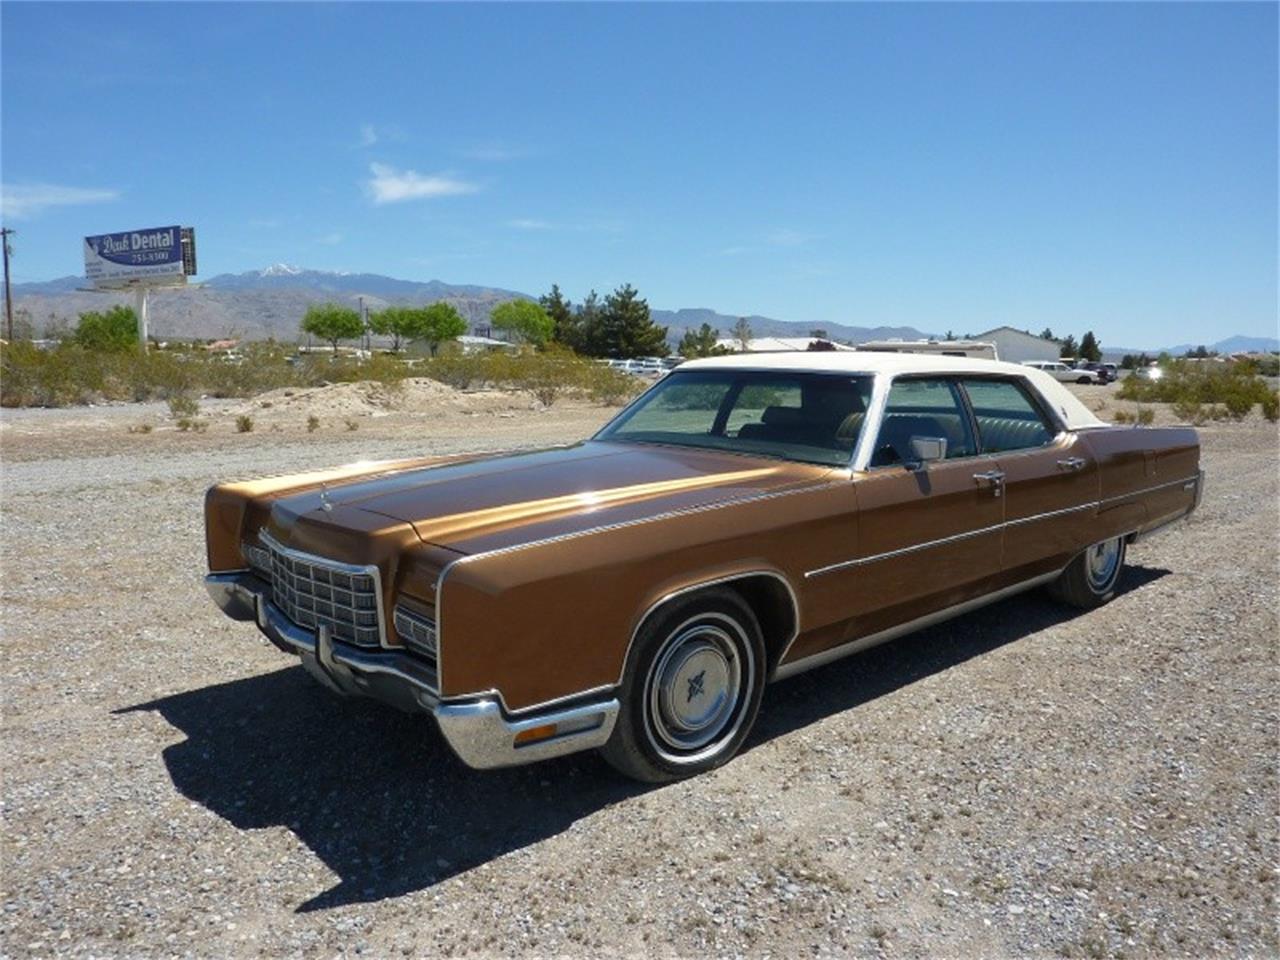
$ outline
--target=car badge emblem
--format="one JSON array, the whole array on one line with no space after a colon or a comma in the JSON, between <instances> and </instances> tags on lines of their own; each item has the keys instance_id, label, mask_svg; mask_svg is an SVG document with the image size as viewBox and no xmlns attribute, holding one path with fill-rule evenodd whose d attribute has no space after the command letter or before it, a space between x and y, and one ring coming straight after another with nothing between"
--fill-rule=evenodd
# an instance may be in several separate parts
<instances>
[{"instance_id":1,"label":"car badge emblem","mask_svg":"<svg viewBox=\"0 0 1280 960\"><path fill-rule=\"evenodd\" d=\"M687 702L691 702L695 697L700 696L703 692L704 687L705 669L696 675L688 680L688 685Z\"/></svg>"}]
</instances>

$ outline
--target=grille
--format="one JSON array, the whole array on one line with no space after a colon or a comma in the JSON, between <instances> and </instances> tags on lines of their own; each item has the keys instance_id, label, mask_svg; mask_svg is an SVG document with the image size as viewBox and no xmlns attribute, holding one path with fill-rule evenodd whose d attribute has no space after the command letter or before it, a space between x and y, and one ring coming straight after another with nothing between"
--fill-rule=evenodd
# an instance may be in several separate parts
<instances>
[{"instance_id":1,"label":"grille","mask_svg":"<svg viewBox=\"0 0 1280 960\"><path fill-rule=\"evenodd\" d=\"M285 616L298 625L310 629L326 626L334 640L365 647L379 647L382 639L380 594L376 568L353 566L287 550L265 536L261 539L271 554L272 601Z\"/></svg>"},{"instance_id":2,"label":"grille","mask_svg":"<svg viewBox=\"0 0 1280 960\"><path fill-rule=\"evenodd\" d=\"M435 621L397 605L394 612L394 618L396 633L409 650L425 657L432 661L436 661L437 651L437 634Z\"/></svg>"}]
</instances>

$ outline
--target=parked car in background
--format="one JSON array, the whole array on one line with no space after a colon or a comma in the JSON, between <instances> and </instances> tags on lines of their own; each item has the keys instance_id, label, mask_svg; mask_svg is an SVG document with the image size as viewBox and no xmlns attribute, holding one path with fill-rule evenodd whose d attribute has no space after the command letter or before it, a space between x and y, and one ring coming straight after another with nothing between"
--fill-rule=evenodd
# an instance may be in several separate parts
<instances>
[{"instance_id":1,"label":"parked car in background","mask_svg":"<svg viewBox=\"0 0 1280 960\"><path fill-rule=\"evenodd\" d=\"M227 616L250 622L327 688L432 715L457 756L474 768L514 765L593 748L630 777L657 782L702 772L731 759L750 734L766 684L1042 584L1076 607L1097 607L1115 595L1128 543L1184 517L1199 504L1203 483L1197 434L1188 427L1137 429L1107 425L1046 372L1028 366L945 356L833 351L729 356L688 362L660 380L588 441L564 448L502 456L417 458L215 486L206 494L207 589Z\"/></svg>"},{"instance_id":2,"label":"parked car in background","mask_svg":"<svg viewBox=\"0 0 1280 960\"><path fill-rule=\"evenodd\" d=\"M1114 381L1117 377L1117 368L1115 364L1090 361L1081 361L1076 365L1075 369L1082 370L1087 370L1097 374L1101 383L1108 383Z\"/></svg>"},{"instance_id":3,"label":"parked car in background","mask_svg":"<svg viewBox=\"0 0 1280 960\"><path fill-rule=\"evenodd\" d=\"M1084 384L1097 384L1105 382L1095 371L1072 367L1062 361L1024 361L1023 365L1043 372L1061 382Z\"/></svg>"}]
</instances>

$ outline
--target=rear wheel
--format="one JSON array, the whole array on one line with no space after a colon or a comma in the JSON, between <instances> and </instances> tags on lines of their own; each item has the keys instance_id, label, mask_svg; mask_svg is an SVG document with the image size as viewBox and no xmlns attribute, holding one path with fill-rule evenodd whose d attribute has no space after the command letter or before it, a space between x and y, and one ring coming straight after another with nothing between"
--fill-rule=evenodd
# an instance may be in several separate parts
<instances>
[{"instance_id":1,"label":"rear wheel","mask_svg":"<svg viewBox=\"0 0 1280 960\"><path fill-rule=\"evenodd\" d=\"M1086 385L1090 384L1094 381L1088 377L1081 377L1076 380L1077 384Z\"/></svg>"},{"instance_id":2,"label":"rear wheel","mask_svg":"<svg viewBox=\"0 0 1280 960\"><path fill-rule=\"evenodd\" d=\"M1123 568L1126 551L1126 539L1122 536L1095 543L1077 556L1050 587L1050 591L1057 599L1074 606L1087 609L1099 606L1109 601L1115 595L1115 587Z\"/></svg>"},{"instance_id":3,"label":"rear wheel","mask_svg":"<svg viewBox=\"0 0 1280 960\"><path fill-rule=\"evenodd\" d=\"M619 771L640 781L662 782L696 774L723 764L736 753L755 722L762 694L765 654L760 628L752 611L734 592L711 589L676 601L650 617L641 629L628 662L621 691L621 710L610 741L601 749L605 759Z\"/></svg>"}]
</instances>

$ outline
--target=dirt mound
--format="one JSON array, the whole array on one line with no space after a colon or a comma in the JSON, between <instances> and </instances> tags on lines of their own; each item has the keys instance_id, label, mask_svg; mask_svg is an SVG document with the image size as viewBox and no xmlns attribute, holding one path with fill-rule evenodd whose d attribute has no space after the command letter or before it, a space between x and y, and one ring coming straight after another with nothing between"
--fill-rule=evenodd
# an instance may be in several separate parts
<instances>
[{"instance_id":1,"label":"dirt mound","mask_svg":"<svg viewBox=\"0 0 1280 960\"><path fill-rule=\"evenodd\" d=\"M282 388L265 393L246 401L233 412L237 414L265 415L275 412L287 414L303 414L334 418L385 415L392 412L425 413L436 412L481 413L530 408L537 404L527 394L499 391L462 391L428 378L412 378L396 383L362 382L329 384L311 388Z\"/></svg>"}]
</instances>

